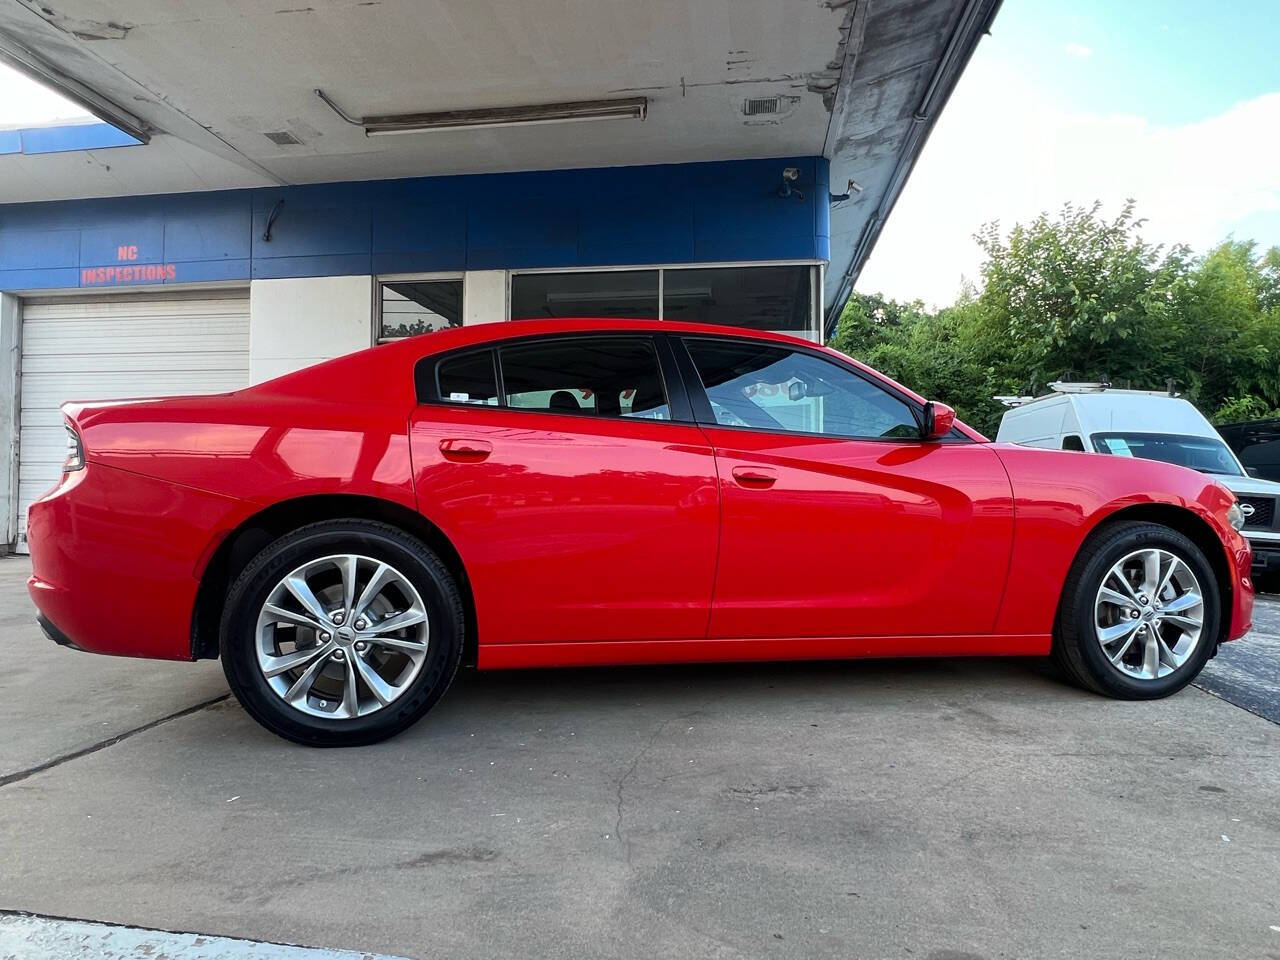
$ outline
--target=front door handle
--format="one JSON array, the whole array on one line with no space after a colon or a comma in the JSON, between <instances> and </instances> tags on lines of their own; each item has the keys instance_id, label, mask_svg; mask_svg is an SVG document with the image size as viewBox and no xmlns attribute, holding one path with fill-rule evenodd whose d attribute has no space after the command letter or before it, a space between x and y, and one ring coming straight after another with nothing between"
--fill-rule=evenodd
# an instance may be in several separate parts
<instances>
[{"instance_id":1,"label":"front door handle","mask_svg":"<svg viewBox=\"0 0 1280 960\"><path fill-rule=\"evenodd\" d=\"M732 476L739 486L750 489L766 489L771 487L776 483L777 477L775 472L769 468L753 466L740 466L732 468Z\"/></svg>"},{"instance_id":2,"label":"front door handle","mask_svg":"<svg viewBox=\"0 0 1280 960\"><path fill-rule=\"evenodd\" d=\"M453 462L464 463L471 463L480 462L488 458L492 452L492 445L489 441L459 438L441 439L439 446L441 452L445 459Z\"/></svg>"}]
</instances>

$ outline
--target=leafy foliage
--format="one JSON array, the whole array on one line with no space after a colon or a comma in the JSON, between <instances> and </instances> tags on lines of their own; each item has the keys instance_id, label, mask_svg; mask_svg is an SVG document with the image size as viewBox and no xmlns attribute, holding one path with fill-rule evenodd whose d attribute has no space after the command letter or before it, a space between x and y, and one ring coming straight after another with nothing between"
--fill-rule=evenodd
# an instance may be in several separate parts
<instances>
[{"instance_id":1,"label":"leafy foliage","mask_svg":"<svg viewBox=\"0 0 1280 960\"><path fill-rule=\"evenodd\" d=\"M980 290L967 288L952 306L932 311L919 302L901 304L876 295L854 294L840 319L831 345L871 364L927 396L953 405L966 422L993 435L1004 409L994 396L1044 393L1055 380L1099 381L1142 389L1163 389L1170 383L1219 422L1275 415L1280 408L1280 247L1259 254L1254 243L1229 239L1201 257L1182 245L1167 250L1144 242L1132 201L1113 220L1102 217L1100 203L1085 208L1068 204L1055 216L1043 215L1002 235L998 222L984 225L974 237L985 253Z\"/></svg>"},{"instance_id":2,"label":"leafy foliage","mask_svg":"<svg viewBox=\"0 0 1280 960\"><path fill-rule=\"evenodd\" d=\"M1212 418L1214 423L1223 424L1243 422L1262 419L1280 418L1280 409L1270 408L1265 401L1258 397L1231 397L1216 411Z\"/></svg>"}]
</instances>

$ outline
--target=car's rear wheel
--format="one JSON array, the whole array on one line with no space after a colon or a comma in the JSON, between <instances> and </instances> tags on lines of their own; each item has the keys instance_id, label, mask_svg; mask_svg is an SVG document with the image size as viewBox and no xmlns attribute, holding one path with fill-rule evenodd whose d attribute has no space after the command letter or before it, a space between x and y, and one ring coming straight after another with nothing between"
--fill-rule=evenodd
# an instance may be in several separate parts
<instances>
[{"instance_id":1,"label":"car's rear wheel","mask_svg":"<svg viewBox=\"0 0 1280 960\"><path fill-rule=\"evenodd\" d=\"M1122 699L1150 699L1170 695L1192 682L1215 651L1219 633L1220 597L1216 575L1198 546L1176 530L1154 523L1130 522L1108 526L1087 541L1069 572L1059 610L1054 642L1054 659L1072 680L1097 692Z\"/></svg>"},{"instance_id":2,"label":"car's rear wheel","mask_svg":"<svg viewBox=\"0 0 1280 960\"><path fill-rule=\"evenodd\" d=\"M461 598L452 576L438 557L417 539L390 525L362 520L334 520L306 526L275 541L250 562L229 591L221 629L221 658L229 684L246 711L270 731L297 742L320 746L369 744L396 734L418 720L445 693L460 664L464 628Z\"/></svg>"}]
</instances>

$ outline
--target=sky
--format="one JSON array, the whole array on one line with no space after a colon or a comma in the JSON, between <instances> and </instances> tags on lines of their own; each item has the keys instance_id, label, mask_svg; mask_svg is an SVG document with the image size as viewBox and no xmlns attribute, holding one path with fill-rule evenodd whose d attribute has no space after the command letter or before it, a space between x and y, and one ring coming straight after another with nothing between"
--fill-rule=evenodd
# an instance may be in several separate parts
<instances>
[{"instance_id":1,"label":"sky","mask_svg":"<svg viewBox=\"0 0 1280 960\"><path fill-rule=\"evenodd\" d=\"M6 64L0 63L0 129L42 124L58 120L80 120L92 116L83 108L21 74Z\"/></svg>"},{"instance_id":2,"label":"sky","mask_svg":"<svg viewBox=\"0 0 1280 960\"><path fill-rule=\"evenodd\" d=\"M1145 239L1163 244L1186 243L1201 252L1231 235L1270 247L1280 241L1280 0L1162 0L1005 0L990 36L983 39L935 128L855 288L937 307L951 303L966 279L978 282L982 255L971 235L985 222L998 220L1004 229L1071 202L1085 205L1101 199L1105 215L1116 214L1127 197L1136 200Z\"/></svg>"}]
</instances>

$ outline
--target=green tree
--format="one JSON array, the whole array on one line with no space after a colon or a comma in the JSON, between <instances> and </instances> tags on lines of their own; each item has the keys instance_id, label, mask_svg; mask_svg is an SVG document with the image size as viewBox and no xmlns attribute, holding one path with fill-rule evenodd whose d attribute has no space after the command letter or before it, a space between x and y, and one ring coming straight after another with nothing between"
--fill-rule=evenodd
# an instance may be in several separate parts
<instances>
[{"instance_id":1,"label":"green tree","mask_svg":"<svg viewBox=\"0 0 1280 960\"><path fill-rule=\"evenodd\" d=\"M1004 239L997 223L986 224L975 237L985 254L981 303L991 325L1010 340L1011 373L1038 391L1054 380L1147 381L1160 373L1161 357L1150 350L1154 332L1169 321L1173 287L1185 268L1186 251L1178 247L1167 255L1140 237L1141 224L1130 201L1112 221L1100 217L1100 203L1085 208L1067 204L1054 219L1042 214L1028 225L1016 225Z\"/></svg>"},{"instance_id":2,"label":"green tree","mask_svg":"<svg viewBox=\"0 0 1280 960\"><path fill-rule=\"evenodd\" d=\"M1152 349L1163 352L1163 368L1185 388L1188 396L1206 410L1215 410L1230 397L1248 397L1258 394L1260 401L1275 407L1277 384L1274 317L1269 325L1262 307L1266 282L1252 243L1227 240L1193 263L1174 285L1169 321L1158 331Z\"/></svg>"},{"instance_id":3,"label":"green tree","mask_svg":"<svg viewBox=\"0 0 1280 960\"><path fill-rule=\"evenodd\" d=\"M921 303L900 304L877 295L854 295L842 316L830 345L893 377L921 394L954 406L964 420L982 431L993 432L1004 409L993 397L1017 389L997 370L1008 362L1004 343L991 333L981 306L970 292L953 306L941 311L927 311Z\"/></svg>"},{"instance_id":4,"label":"green tree","mask_svg":"<svg viewBox=\"0 0 1280 960\"><path fill-rule=\"evenodd\" d=\"M996 431L1004 408L992 398L997 395L1040 394L1058 379L1101 381L1144 389L1161 389L1170 381L1219 422L1268 415L1280 409L1280 247L1259 254L1253 243L1230 239L1198 258L1184 245L1165 250L1143 240L1132 202L1113 219L1102 217L1100 205L1063 207L1055 217L1045 214L1002 235L998 223L984 225L975 236L985 255L979 291L967 288L953 306L931 311L918 302L901 304L877 295L854 295L841 318L832 345L880 369L923 394L954 405L963 419L989 435Z\"/></svg>"},{"instance_id":5,"label":"green tree","mask_svg":"<svg viewBox=\"0 0 1280 960\"><path fill-rule=\"evenodd\" d=\"M1280 410L1271 407L1259 397L1253 396L1227 398L1214 414L1212 418L1214 423L1222 424L1280 417Z\"/></svg>"}]
</instances>

